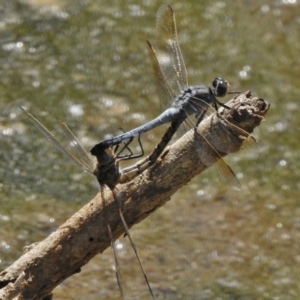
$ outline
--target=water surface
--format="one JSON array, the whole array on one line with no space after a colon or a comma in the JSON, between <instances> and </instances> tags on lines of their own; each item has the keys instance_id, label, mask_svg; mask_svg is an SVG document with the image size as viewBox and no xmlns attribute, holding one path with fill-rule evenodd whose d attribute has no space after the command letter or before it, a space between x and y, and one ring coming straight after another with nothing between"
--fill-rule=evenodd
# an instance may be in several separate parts
<instances>
[{"instance_id":1,"label":"water surface","mask_svg":"<svg viewBox=\"0 0 300 300\"><path fill-rule=\"evenodd\" d=\"M188 71L190 84L210 84L214 77L221 76L230 81L234 89L242 90L249 89L272 104L266 120L254 133L260 144L260 156L254 160L242 155L229 157L227 161L239 177L242 185L242 192L228 186L213 169L196 178L174 196L170 202L131 231L138 248L151 284L158 299L295 299L300 294L299 251L300 224L299 185L300 162L299 157L299 68L297 64L300 47L300 9L298 1L228 1L170 1L176 13L179 38ZM26 107L51 130L59 134L56 116L65 121L87 149L109 134L118 134L120 127L127 130L140 125L158 115L160 110L144 41L155 39L155 14L162 2L156 1L129 2L121 1L72 1L68 0L26 1L14 0L0 4L0 113L0 204L0 270L4 269L21 255L24 246L42 240L97 193L97 185L94 180L67 161L25 118L18 106ZM111 254L108 249L104 254L96 257L76 275L61 284L54 292L57 299L114 299L120 297L115 279ZM126 291L130 299L147 298L148 294L140 271L126 239L120 241L120 255ZM149 152L160 138L165 126L142 136L145 151Z\"/></svg>"}]
</instances>

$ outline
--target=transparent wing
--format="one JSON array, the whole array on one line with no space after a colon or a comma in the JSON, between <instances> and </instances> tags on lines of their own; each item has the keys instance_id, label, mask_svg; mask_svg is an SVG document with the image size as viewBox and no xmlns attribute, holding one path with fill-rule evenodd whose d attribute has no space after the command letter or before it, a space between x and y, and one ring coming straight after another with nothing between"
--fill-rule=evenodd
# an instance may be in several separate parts
<instances>
[{"instance_id":1,"label":"transparent wing","mask_svg":"<svg viewBox=\"0 0 300 300\"><path fill-rule=\"evenodd\" d=\"M168 106L169 107L176 97L177 96L173 89L172 88L169 83L169 81L166 75L161 67L161 65L158 60L157 57L156 53L150 42L147 42L149 56L151 63L154 75L156 86L157 91L159 99L164 106Z\"/></svg>"},{"instance_id":2,"label":"transparent wing","mask_svg":"<svg viewBox=\"0 0 300 300\"><path fill-rule=\"evenodd\" d=\"M183 90L188 86L187 74L185 65L180 48L178 41L177 34L175 15L170 5L162 5L159 9L157 14L156 27L157 34L156 41L154 47L157 53L157 58L162 69L168 79L169 84L173 90L177 94L175 95L180 95Z\"/></svg>"},{"instance_id":3,"label":"transparent wing","mask_svg":"<svg viewBox=\"0 0 300 300\"><path fill-rule=\"evenodd\" d=\"M59 120L61 127L68 139L74 149L74 153L77 152L77 155L75 155L59 142L55 136L45 127L32 115L25 110L24 108L20 107L21 110L26 114L29 119L46 137L48 139L63 153L72 161L78 166L88 173L93 174L94 162L92 159L79 143L75 136L67 126L67 125Z\"/></svg>"},{"instance_id":4,"label":"transparent wing","mask_svg":"<svg viewBox=\"0 0 300 300\"><path fill-rule=\"evenodd\" d=\"M235 174L228 164L223 160L218 152L205 137L201 135L201 137L205 143L207 143L215 154L214 156L217 157L217 161L213 160L212 161L207 157L206 156L206 161L203 161L204 164L209 166L210 165L214 163L214 165L217 169L218 173L222 175L225 180L232 186L237 187L235 188L241 189L241 187L240 183Z\"/></svg>"},{"instance_id":5,"label":"transparent wing","mask_svg":"<svg viewBox=\"0 0 300 300\"><path fill-rule=\"evenodd\" d=\"M66 136L69 141L71 146L74 150L74 153L76 153L78 157L77 158L78 161L88 169L93 171L94 166L94 162L89 153L82 147L77 139L69 128L62 120L58 119L59 122L63 130L63 134ZM73 153L72 156L74 157Z\"/></svg>"}]
</instances>

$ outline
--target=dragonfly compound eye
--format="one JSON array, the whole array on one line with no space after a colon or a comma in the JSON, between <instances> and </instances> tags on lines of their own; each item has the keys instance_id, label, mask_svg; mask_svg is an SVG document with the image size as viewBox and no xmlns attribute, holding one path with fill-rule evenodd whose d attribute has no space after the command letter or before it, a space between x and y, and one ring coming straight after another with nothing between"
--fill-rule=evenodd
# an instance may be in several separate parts
<instances>
[{"instance_id":1,"label":"dragonfly compound eye","mask_svg":"<svg viewBox=\"0 0 300 300\"><path fill-rule=\"evenodd\" d=\"M220 77L216 77L218 78L215 78L212 84L213 87L215 92L215 96L218 97L223 97L227 94L229 89L229 85L227 81Z\"/></svg>"}]
</instances>

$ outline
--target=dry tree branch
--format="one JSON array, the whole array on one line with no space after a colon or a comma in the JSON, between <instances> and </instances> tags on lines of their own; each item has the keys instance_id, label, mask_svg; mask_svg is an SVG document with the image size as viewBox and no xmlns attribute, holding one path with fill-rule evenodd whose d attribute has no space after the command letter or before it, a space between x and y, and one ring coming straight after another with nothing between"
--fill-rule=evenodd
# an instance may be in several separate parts
<instances>
[{"instance_id":1,"label":"dry tree branch","mask_svg":"<svg viewBox=\"0 0 300 300\"><path fill-rule=\"evenodd\" d=\"M45 299L57 285L70 276L78 272L90 259L111 245L103 215L106 214L115 239L124 233L124 229L118 214L112 193L108 188L104 193L106 204L104 211L102 207L102 200L99 194L44 240L35 244L15 262L5 270L0 273L0 299ZM203 142L203 138L192 129L173 145L165 150L161 157L155 164L129 183L117 186L114 192L121 204L124 216L129 227L143 220L157 209L165 204L178 189L189 182L192 178L205 170L208 166L202 162L208 161L212 163L220 158L207 143ZM222 149L221 156L238 151L241 147L243 140L240 136L246 136L245 132L251 133L260 123L270 107L262 98L252 97L250 91L239 95L229 102L230 110L221 108L218 115L214 114L203 121L197 130L217 149Z\"/></svg>"}]
</instances>

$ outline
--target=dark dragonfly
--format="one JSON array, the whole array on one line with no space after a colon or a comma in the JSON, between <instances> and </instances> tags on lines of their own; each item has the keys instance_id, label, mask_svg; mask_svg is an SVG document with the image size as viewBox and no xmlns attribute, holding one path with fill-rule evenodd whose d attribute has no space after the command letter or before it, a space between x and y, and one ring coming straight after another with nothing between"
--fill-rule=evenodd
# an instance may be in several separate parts
<instances>
[{"instance_id":1,"label":"dark dragonfly","mask_svg":"<svg viewBox=\"0 0 300 300\"><path fill-rule=\"evenodd\" d=\"M156 127L166 123L171 122L170 126L161 141L149 157L145 158L137 167L142 171L155 162L179 127L183 122L190 123L190 126L196 128L203 119L206 113L211 110L211 104L217 112L218 105L230 110L230 108L224 104L218 101L217 97L222 97L233 92L229 92L229 84L223 79L219 77L215 78L211 87L201 86L188 86L186 67L183 59L178 41L175 17L173 10L170 5L162 5L158 10L156 23L157 35L155 49L148 41L147 43L150 57L156 81L157 90L160 101L166 105L172 103L171 107L165 110L160 116L146 124L121 135L105 140L94 146L91 150L91 154L95 156L104 149L110 146L119 144L125 141L130 142L135 137ZM217 162L217 166L222 175L230 181L235 187L241 187L234 173L231 169L221 158ZM190 121L190 115L195 115L197 119L196 123Z\"/></svg>"},{"instance_id":2,"label":"dark dragonfly","mask_svg":"<svg viewBox=\"0 0 300 300\"><path fill-rule=\"evenodd\" d=\"M133 159L143 156L144 152L139 137L138 139L141 149L141 153L134 156L127 143L118 151L119 146L115 147L115 151L110 147L98 152L96 165L92 158L84 148L80 144L77 139L67 125L60 120L58 121L64 134L72 147L72 152L65 147L62 143L31 114L27 112L24 108L20 107L22 111L26 114L29 119L49 140L73 162L87 173L94 175L97 179L100 186L100 190L102 197L102 207L105 208L105 202L104 191L105 187L109 188L113 194L117 210L123 225L125 233L128 237L135 254L152 297L154 300L154 296L147 277L138 254L136 247L133 241L119 204L115 188L118 183L126 183L139 174L136 170L131 171L131 170L124 169L124 173L119 167L119 162L125 160ZM116 270L116 275L119 288L123 297L124 294L117 249L115 243L116 241L112 234L111 228L105 215L105 221L112 247ZM130 153L123 155L124 150L126 150Z\"/></svg>"}]
</instances>

